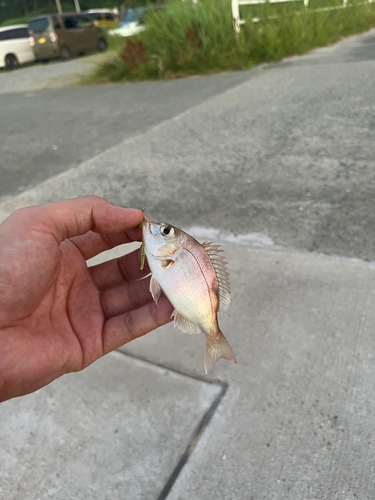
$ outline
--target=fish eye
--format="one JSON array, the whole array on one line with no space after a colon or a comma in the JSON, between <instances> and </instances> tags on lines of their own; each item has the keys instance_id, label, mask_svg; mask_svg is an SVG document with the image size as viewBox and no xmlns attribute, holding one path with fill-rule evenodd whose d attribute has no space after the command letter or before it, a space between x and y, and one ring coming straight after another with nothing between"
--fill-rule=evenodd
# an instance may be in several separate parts
<instances>
[{"instance_id":1,"label":"fish eye","mask_svg":"<svg viewBox=\"0 0 375 500\"><path fill-rule=\"evenodd\" d=\"M163 236L168 237L172 237L174 235L174 231L173 227L166 225L164 226L162 226L160 231Z\"/></svg>"}]
</instances>

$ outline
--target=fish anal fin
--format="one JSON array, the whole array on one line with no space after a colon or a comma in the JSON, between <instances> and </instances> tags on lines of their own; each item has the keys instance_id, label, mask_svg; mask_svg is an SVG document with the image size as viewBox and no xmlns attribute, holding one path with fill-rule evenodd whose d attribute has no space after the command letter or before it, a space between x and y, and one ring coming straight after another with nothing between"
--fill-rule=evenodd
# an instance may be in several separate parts
<instances>
[{"instance_id":1,"label":"fish anal fin","mask_svg":"<svg viewBox=\"0 0 375 500\"><path fill-rule=\"evenodd\" d=\"M212 242L206 242L201 245L206 251L209 257L214 268L218 283L218 300L219 304L218 311L230 316L231 300L230 284L229 279L229 275L227 270L226 263L223 256L219 255L219 252L224 252L221 250L219 245L213 245Z\"/></svg>"},{"instance_id":2,"label":"fish anal fin","mask_svg":"<svg viewBox=\"0 0 375 500\"><path fill-rule=\"evenodd\" d=\"M178 312L175 309L170 317L174 317L174 328L177 328L176 327L185 333L192 334L197 334L202 333L202 331L200 327L196 324L188 320Z\"/></svg>"},{"instance_id":3,"label":"fish anal fin","mask_svg":"<svg viewBox=\"0 0 375 500\"><path fill-rule=\"evenodd\" d=\"M215 335L206 334L205 351L204 366L206 375L210 373L214 367L219 358L224 358L233 362L237 363L235 355L226 339L219 329Z\"/></svg>"},{"instance_id":4,"label":"fish anal fin","mask_svg":"<svg viewBox=\"0 0 375 500\"><path fill-rule=\"evenodd\" d=\"M161 293L161 289L159 284L153 275L152 274L150 282L150 286L149 288L154 301L157 303L157 302L160 297Z\"/></svg>"}]
</instances>

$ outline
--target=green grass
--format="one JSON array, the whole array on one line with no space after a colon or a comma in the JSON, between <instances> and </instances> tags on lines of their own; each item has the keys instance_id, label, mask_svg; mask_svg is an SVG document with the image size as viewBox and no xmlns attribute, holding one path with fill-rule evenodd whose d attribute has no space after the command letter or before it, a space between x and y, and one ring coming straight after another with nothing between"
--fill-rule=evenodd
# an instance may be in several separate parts
<instances>
[{"instance_id":1,"label":"green grass","mask_svg":"<svg viewBox=\"0 0 375 500\"><path fill-rule=\"evenodd\" d=\"M343 37L365 31L375 26L375 4L358 5L344 9L316 13L308 12L301 2L274 5L266 4L258 6L241 8L241 17L246 20L238 37L233 30L229 0L200 0L195 9L190 2L168 2L166 9L161 12L149 12L146 18L147 29L129 42L116 39L116 43L123 44L116 57L101 64L83 83L111 81L134 81L146 79L164 79L229 70L244 69L264 61L277 61L287 56L304 53L314 48L332 43ZM322 6L322 0L310 0L314 8ZM339 0L326 0L323 5L335 5ZM256 23L252 22L252 16L259 16L260 21Z\"/></svg>"}]
</instances>

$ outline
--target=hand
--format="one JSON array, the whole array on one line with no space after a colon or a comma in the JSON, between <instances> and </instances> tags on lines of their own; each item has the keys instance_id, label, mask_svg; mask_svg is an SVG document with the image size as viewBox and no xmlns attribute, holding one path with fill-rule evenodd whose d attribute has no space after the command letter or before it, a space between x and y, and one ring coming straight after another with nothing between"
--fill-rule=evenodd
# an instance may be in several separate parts
<instances>
[{"instance_id":1,"label":"hand","mask_svg":"<svg viewBox=\"0 0 375 500\"><path fill-rule=\"evenodd\" d=\"M115 207L95 195L18 210L0 225L0 401L32 392L44 386L63 374L81 370L105 354L136 338L170 321L172 307L164 296L154 304L149 289L149 278L143 279L149 272L147 267L140 272L140 250L91 268L87 267L86 260L120 244L141 240L141 230L137 227L143 219L142 211Z\"/></svg>"}]
</instances>

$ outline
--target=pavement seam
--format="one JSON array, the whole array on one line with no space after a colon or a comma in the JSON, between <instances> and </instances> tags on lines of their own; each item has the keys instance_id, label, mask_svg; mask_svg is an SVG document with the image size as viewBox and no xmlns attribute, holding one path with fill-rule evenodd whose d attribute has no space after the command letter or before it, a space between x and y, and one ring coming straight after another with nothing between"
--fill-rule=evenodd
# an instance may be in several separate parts
<instances>
[{"instance_id":1,"label":"pavement seam","mask_svg":"<svg viewBox=\"0 0 375 500\"><path fill-rule=\"evenodd\" d=\"M200 375L183 371L168 365L151 360L143 356L138 355L128 352L129 351L116 350L119 354L127 356L144 362L163 369L166 369L177 374L194 379L198 381L208 383L214 385L218 385L226 389L229 385L221 380L215 379L210 379Z\"/></svg>"},{"instance_id":2,"label":"pavement seam","mask_svg":"<svg viewBox=\"0 0 375 500\"><path fill-rule=\"evenodd\" d=\"M171 371L178 374L198 381L220 386L220 392L219 392L198 423L191 436L187 446L182 454L160 493L157 498L157 500L166 500L180 474L193 452L205 430L208 426L218 407L225 395L229 386L229 385L221 380L216 379L212 380L196 374L192 374L158 362L152 361L142 356L135 355L131 353L118 350L116 352L128 357L142 361L151 365Z\"/></svg>"},{"instance_id":3,"label":"pavement seam","mask_svg":"<svg viewBox=\"0 0 375 500\"><path fill-rule=\"evenodd\" d=\"M221 388L220 393L215 398L211 405L205 413L195 429L186 448L160 494L157 498L157 500L166 500L182 470L187 463L197 444L211 420L215 412L225 395L228 387L221 384Z\"/></svg>"}]
</instances>

